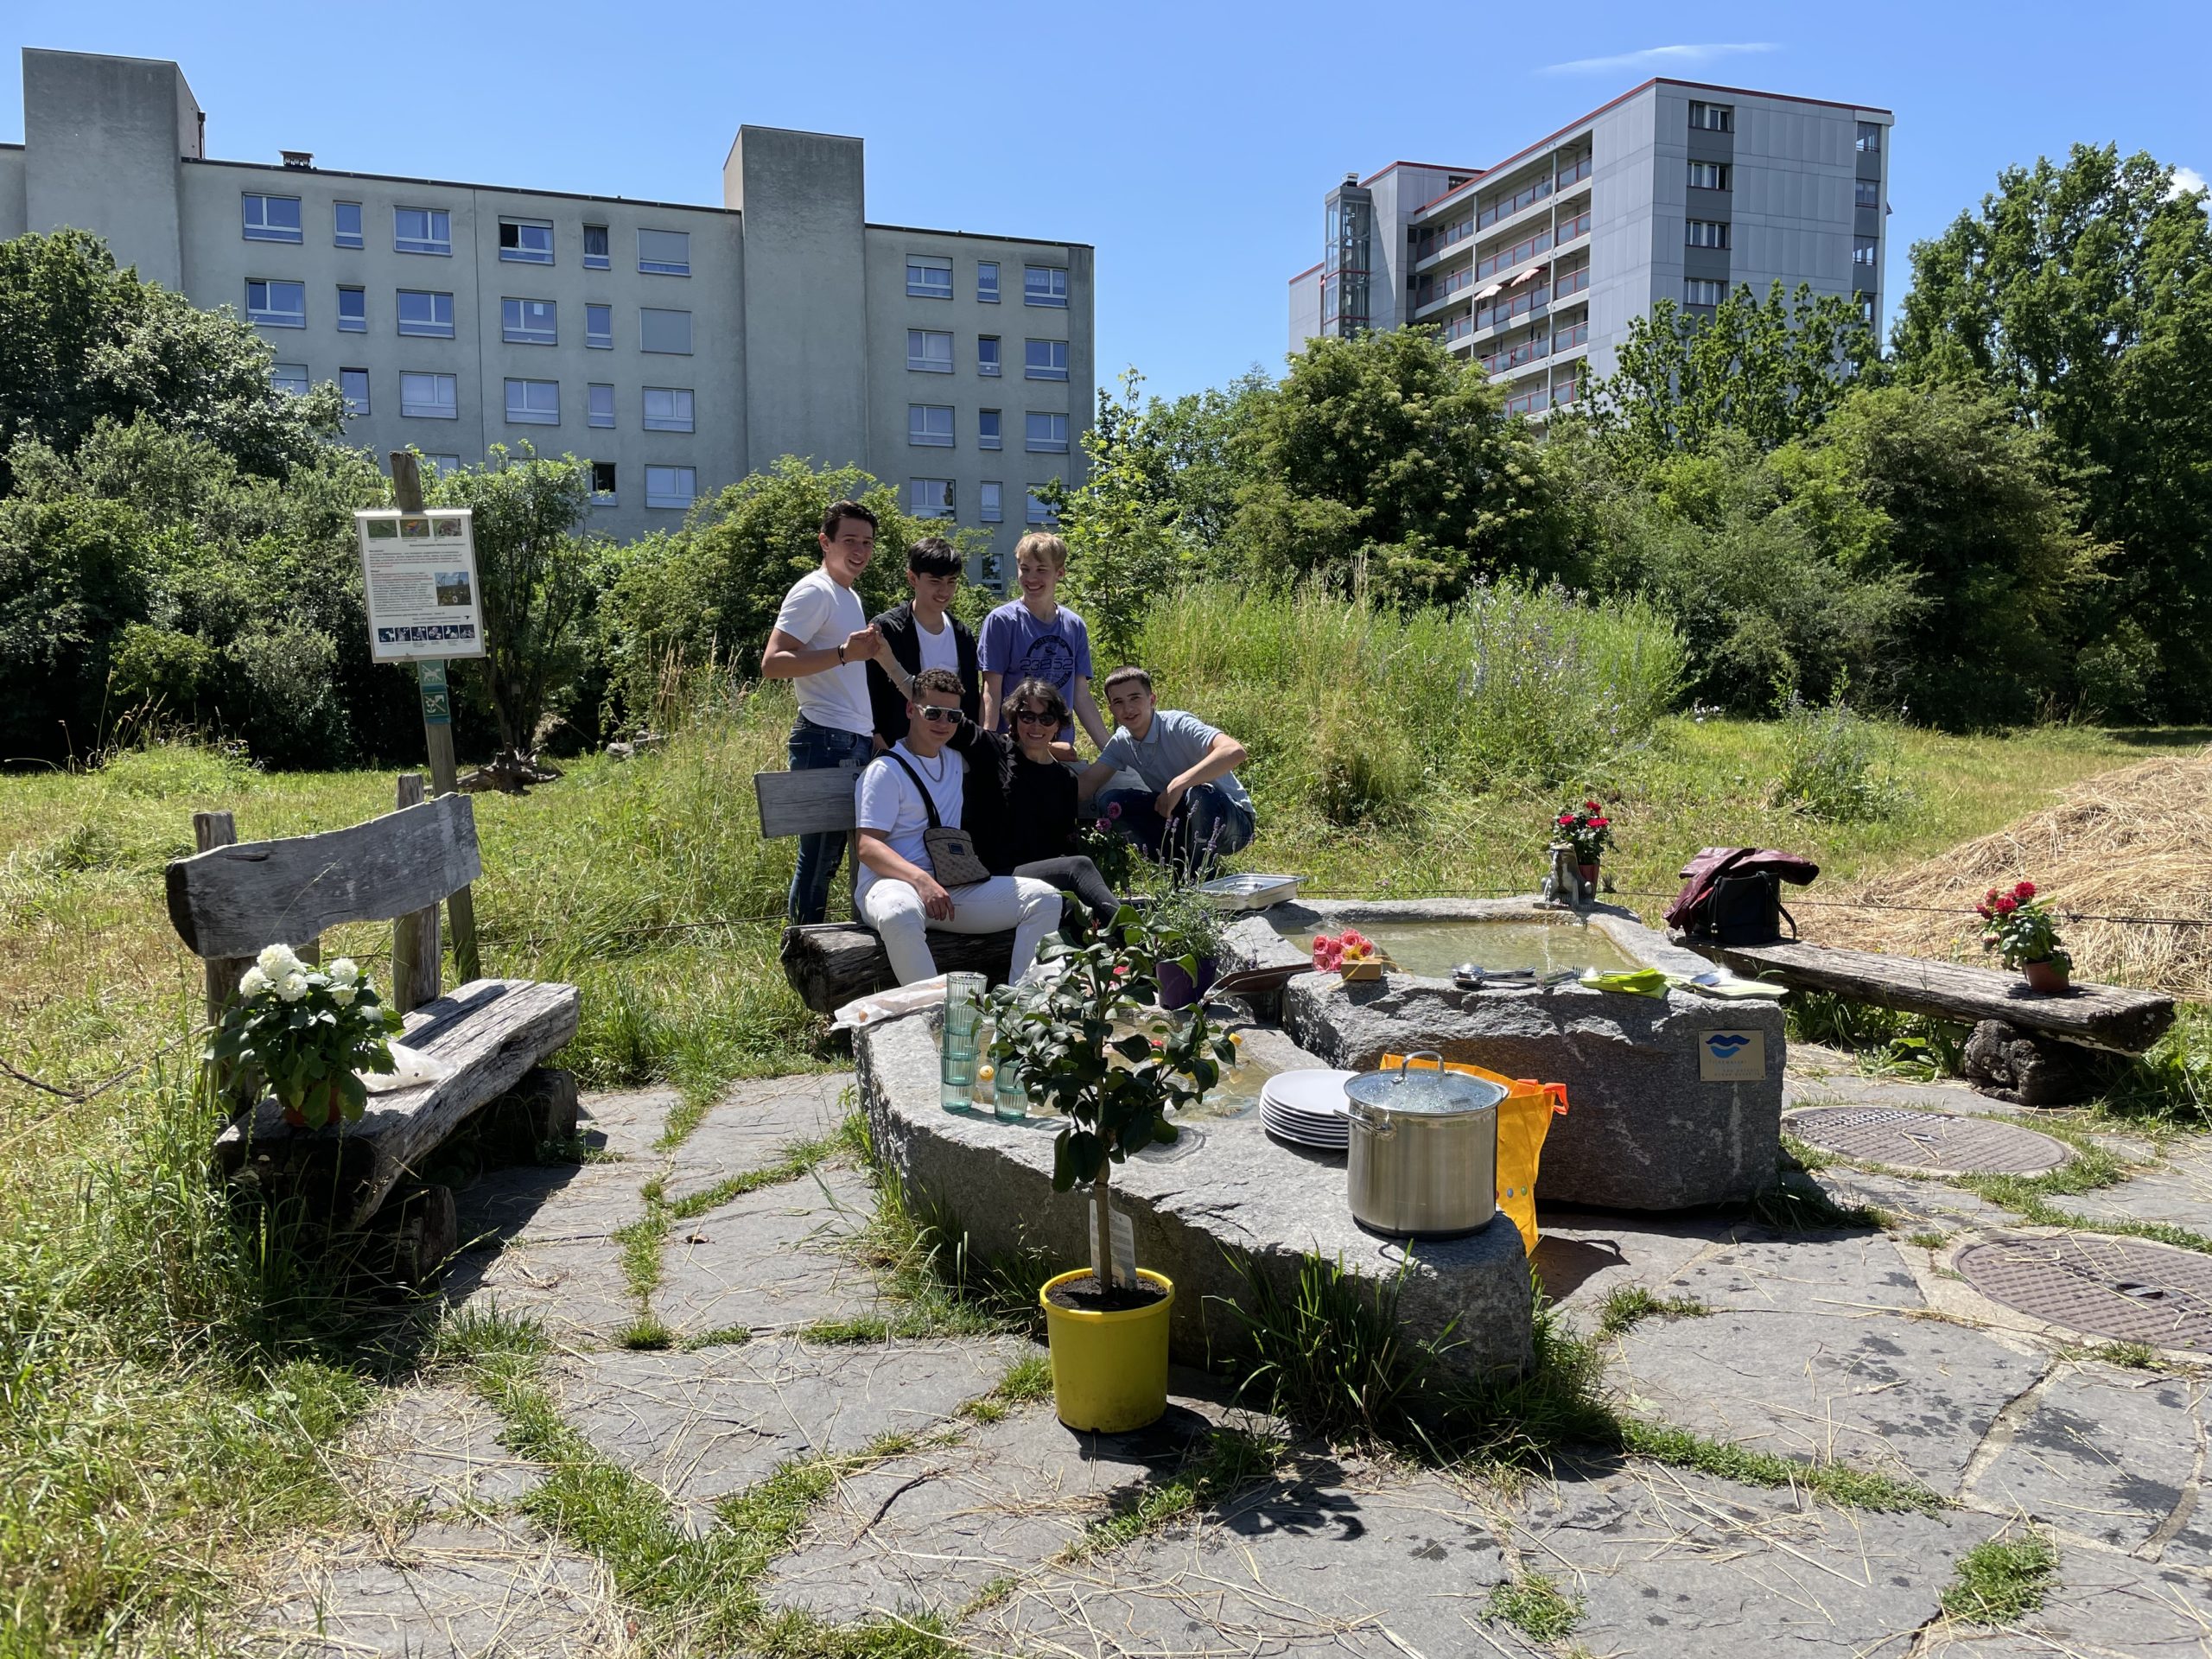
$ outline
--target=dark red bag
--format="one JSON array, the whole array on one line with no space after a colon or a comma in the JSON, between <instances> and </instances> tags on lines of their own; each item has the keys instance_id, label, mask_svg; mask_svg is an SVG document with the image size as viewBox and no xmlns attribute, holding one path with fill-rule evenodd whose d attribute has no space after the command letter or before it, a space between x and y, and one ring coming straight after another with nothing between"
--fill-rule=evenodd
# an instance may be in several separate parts
<instances>
[{"instance_id":1,"label":"dark red bag","mask_svg":"<svg viewBox=\"0 0 2212 1659\"><path fill-rule=\"evenodd\" d=\"M1686 882L1666 915L1667 923L1693 938L1716 938L1722 944L1745 944L1770 942L1782 938L1780 920L1788 919L1792 937L1797 934L1795 921L1779 902L1779 884L1808 885L1819 874L1818 865L1801 856L1771 849L1705 848L1680 872Z\"/></svg>"}]
</instances>

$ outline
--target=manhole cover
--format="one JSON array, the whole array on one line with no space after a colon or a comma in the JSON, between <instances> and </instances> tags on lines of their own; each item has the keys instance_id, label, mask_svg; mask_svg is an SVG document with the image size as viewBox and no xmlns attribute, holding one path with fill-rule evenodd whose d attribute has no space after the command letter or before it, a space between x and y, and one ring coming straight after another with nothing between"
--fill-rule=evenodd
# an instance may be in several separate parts
<instances>
[{"instance_id":1,"label":"manhole cover","mask_svg":"<svg viewBox=\"0 0 2212 1659\"><path fill-rule=\"evenodd\" d=\"M2133 1240L2089 1235L2071 1235L2048 1239L2000 1238L1971 1245L1956 1258L1956 1269L1969 1284L1993 1300L2069 1330L2168 1349L2212 1351L2212 1255Z\"/></svg>"},{"instance_id":2,"label":"manhole cover","mask_svg":"<svg viewBox=\"0 0 2212 1659\"><path fill-rule=\"evenodd\" d=\"M1787 1125L1799 1138L1845 1158L1935 1175L2008 1173L2035 1174L2059 1167L2071 1156L2069 1147L2053 1138L2012 1125L1949 1114L1886 1107L1820 1108L1791 1114Z\"/></svg>"}]
</instances>

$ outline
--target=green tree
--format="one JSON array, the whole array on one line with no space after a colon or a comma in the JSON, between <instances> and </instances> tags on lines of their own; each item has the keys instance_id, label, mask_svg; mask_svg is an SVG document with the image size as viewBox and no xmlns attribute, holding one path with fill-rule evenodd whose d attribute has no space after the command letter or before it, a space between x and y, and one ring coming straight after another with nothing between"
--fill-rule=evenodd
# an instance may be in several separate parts
<instances>
[{"instance_id":1,"label":"green tree","mask_svg":"<svg viewBox=\"0 0 2212 1659\"><path fill-rule=\"evenodd\" d=\"M1257 574L1319 578L1345 587L1361 580L1386 600L1451 599L1491 572L1544 563L1551 524L1533 437L1525 422L1507 419L1483 372L1454 358L1429 330L1402 330L1311 341L1275 389L1250 397L1250 417L1231 447L1249 480L1239 486L1232 541L1245 567Z\"/></svg>"},{"instance_id":2,"label":"green tree","mask_svg":"<svg viewBox=\"0 0 2212 1659\"><path fill-rule=\"evenodd\" d=\"M1066 578L1067 596L1084 613L1097 661L1106 665L1134 661L1138 633L1151 601L1179 579L1185 550L1177 531L1172 480L1176 477L1151 422L1160 401L1147 410L1138 400L1141 378L1133 368L1122 375L1120 397L1100 387L1096 423L1082 437L1087 464L1084 481L1071 489L1056 481L1045 491L1071 552Z\"/></svg>"},{"instance_id":3,"label":"green tree","mask_svg":"<svg viewBox=\"0 0 2212 1659\"><path fill-rule=\"evenodd\" d=\"M2017 419L2039 429L2081 499L2081 527L2094 542L2113 544L2079 632L2081 667L2126 656L2147 635L2159 660L2143 687L2144 702L2183 718L2212 713L2212 427L2202 413L2212 397L2212 232L2202 193L2177 190L2172 170L2145 154L2075 144L2063 165L2046 158L2000 174L1998 189L1938 237L1912 248L1914 277L1891 340L1899 372L1910 380L1965 382L1989 388Z\"/></svg>"},{"instance_id":4,"label":"green tree","mask_svg":"<svg viewBox=\"0 0 2212 1659\"><path fill-rule=\"evenodd\" d=\"M270 380L273 351L227 308L204 312L177 295L118 268L103 243L84 232L65 231L0 242L0 493L13 486L4 456L25 437L67 455L104 419L127 427L143 412L165 428L202 438L246 471L273 478L314 460L323 442L339 432L343 404L335 388L325 385L302 398L276 389Z\"/></svg>"},{"instance_id":5,"label":"green tree","mask_svg":"<svg viewBox=\"0 0 2212 1659\"><path fill-rule=\"evenodd\" d=\"M69 498L54 501L0 500L0 678L10 689L0 701L0 762L86 753L102 741L108 672L116 642L125 626L145 616L149 584L144 550L151 534L143 517L124 504Z\"/></svg>"}]
</instances>

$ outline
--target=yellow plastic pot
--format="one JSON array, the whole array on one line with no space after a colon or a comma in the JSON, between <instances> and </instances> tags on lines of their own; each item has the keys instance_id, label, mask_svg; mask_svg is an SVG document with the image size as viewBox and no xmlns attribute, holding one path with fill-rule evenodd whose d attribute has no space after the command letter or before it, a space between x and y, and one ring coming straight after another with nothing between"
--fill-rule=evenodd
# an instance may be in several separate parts
<instances>
[{"instance_id":1,"label":"yellow plastic pot","mask_svg":"<svg viewBox=\"0 0 2212 1659\"><path fill-rule=\"evenodd\" d=\"M1058 1416L1068 1427L1079 1430L1122 1433L1158 1421L1166 1411L1169 1319L1175 1292L1172 1282L1161 1274L1141 1268L1139 1276L1166 1293L1161 1300L1145 1307L1113 1311L1089 1311L1063 1307L1052 1302L1049 1294L1056 1287L1091 1276L1087 1268L1065 1274L1050 1280L1040 1292L1040 1303L1046 1313Z\"/></svg>"}]
</instances>

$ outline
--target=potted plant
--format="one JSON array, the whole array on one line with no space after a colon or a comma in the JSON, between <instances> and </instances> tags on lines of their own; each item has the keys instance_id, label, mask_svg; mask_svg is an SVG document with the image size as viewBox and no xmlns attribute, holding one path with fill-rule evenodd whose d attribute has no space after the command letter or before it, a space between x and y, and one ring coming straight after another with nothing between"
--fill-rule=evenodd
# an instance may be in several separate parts
<instances>
[{"instance_id":1,"label":"potted plant","mask_svg":"<svg viewBox=\"0 0 2212 1659\"><path fill-rule=\"evenodd\" d=\"M209 1063L238 1067L276 1095L288 1125L315 1130L338 1121L358 1122L365 1109L366 1091L358 1073L391 1073L396 1069L389 1039L404 1023L397 1012L383 1005L370 981L350 958L340 957L323 969L303 963L289 945L279 944L265 947L239 981L238 995L207 1041L204 1057Z\"/></svg>"},{"instance_id":2,"label":"potted plant","mask_svg":"<svg viewBox=\"0 0 2212 1659\"><path fill-rule=\"evenodd\" d=\"M2020 970L2031 989L2050 994L2067 989L2071 967L2070 955L2062 948L2054 916L2037 900L2035 883L2023 880L2005 892L1993 887L1976 908L1985 925L1981 943L1985 950L1997 950L2005 967Z\"/></svg>"},{"instance_id":3,"label":"potted plant","mask_svg":"<svg viewBox=\"0 0 2212 1659\"><path fill-rule=\"evenodd\" d=\"M1122 810L1118 803L1108 803L1103 813L1086 823L1079 823L1070 839L1073 853L1090 858L1109 887L1117 893L1128 891L1136 871L1137 845L1117 824Z\"/></svg>"},{"instance_id":4,"label":"potted plant","mask_svg":"<svg viewBox=\"0 0 2212 1659\"><path fill-rule=\"evenodd\" d=\"M1356 930L1349 927L1340 935L1316 934L1312 944L1312 962L1316 971L1337 971L1345 982L1379 979L1386 963L1376 944Z\"/></svg>"},{"instance_id":5,"label":"potted plant","mask_svg":"<svg viewBox=\"0 0 2212 1659\"><path fill-rule=\"evenodd\" d=\"M1135 1022L1154 1001L1160 959L1135 911L1124 906L1104 937L1078 946L1048 942L1044 953L1061 966L1057 977L1002 987L991 995L999 1036L991 1051L999 1085L1066 1118L1055 1143L1052 1185L1057 1192L1084 1186L1093 1193L1092 1248L1098 1268L1061 1273L1042 1287L1058 1415L1071 1428L1124 1433L1155 1421L1166 1408L1168 1323L1175 1289L1165 1274L1138 1268L1130 1282L1115 1264L1111 1168L1156 1141L1174 1138L1165 1114L1198 1101L1236 1057L1233 1044L1213 1032L1198 1007L1158 1039L1139 1032L1115 1039L1114 1024ZM1194 977L1198 964L1187 957L1179 966Z\"/></svg>"},{"instance_id":6,"label":"potted plant","mask_svg":"<svg viewBox=\"0 0 2212 1659\"><path fill-rule=\"evenodd\" d=\"M1602 814L1599 802L1589 798L1580 808L1566 807L1556 817L1550 843L1572 848L1582 881L1594 893L1599 874L1602 854L1613 845L1609 817Z\"/></svg>"},{"instance_id":7,"label":"potted plant","mask_svg":"<svg viewBox=\"0 0 2212 1659\"><path fill-rule=\"evenodd\" d=\"M1222 912L1194 887L1177 886L1153 901L1142 923L1156 961L1160 1006L1171 1009L1180 1009L1201 1000L1217 977L1224 925ZM1186 972L1186 962L1195 964Z\"/></svg>"}]
</instances>

